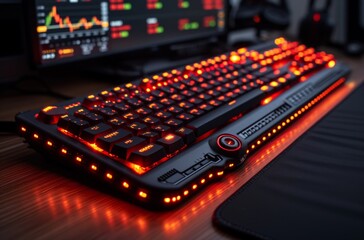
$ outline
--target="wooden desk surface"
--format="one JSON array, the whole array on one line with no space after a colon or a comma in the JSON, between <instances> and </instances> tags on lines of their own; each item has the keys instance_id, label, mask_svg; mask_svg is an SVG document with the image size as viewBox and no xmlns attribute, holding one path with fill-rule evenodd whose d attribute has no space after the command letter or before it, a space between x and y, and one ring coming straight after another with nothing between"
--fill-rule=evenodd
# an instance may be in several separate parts
<instances>
[{"instance_id":1,"label":"wooden desk surface","mask_svg":"<svg viewBox=\"0 0 364 240\"><path fill-rule=\"evenodd\" d=\"M140 239L144 238L179 239L202 239L231 238L213 226L211 219L213 212L217 206L249 180L275 157L355 88L364 76L363 59L350 60L342 56L338 56L351 66L353 70L351 81L326 99L315 108L249 159L243 167L228 175L222 180L207 187L198 195L177 209L162 212L146 210L116 196L91 179L81 177L73 170L53 162L33 150L28 148L21 138L11 134L0 134L0 235L2 239L89 239L93 238L114 239ZM31 109L54 103L59 100L46 96L31 95L24 95L8 91L0 99L0 120L12 120L17 112ZM55 85L58 91L77 96L97 91L113 85L105 82L89 82L82 81Z\"/></svg>"}]
</instances>

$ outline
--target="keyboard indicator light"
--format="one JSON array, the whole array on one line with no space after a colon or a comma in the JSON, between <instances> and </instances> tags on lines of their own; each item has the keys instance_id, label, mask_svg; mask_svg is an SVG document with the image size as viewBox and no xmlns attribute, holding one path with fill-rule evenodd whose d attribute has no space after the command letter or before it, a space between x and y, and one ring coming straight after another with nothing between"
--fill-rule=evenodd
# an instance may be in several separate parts
<instances>
[{"instance_id":1,"label":"keyboard indicator light","mask_svg":"<svg viewBox=\"0 0 364 240\"><path fill-rule=\"evenodd\" d=\"M91 168L91 170L95 171L99 168L95 165L93 163L90 168Z\"/></svg>"},{"instance_id":2,"label":"keyboard indicator light","mask_svg":"<svg viewBox=\"0 0 364 240\"><path fill-rule=\"evenodd\" d=\"M330 62L329 60L328 66L329 68L333 68L336 64L337 63L333 60L331 60Z\"/></svg>"},{"instance_id":3,"label":"keyboard indicator light","mask_svg":"<svg viewBox=\"0 0 364 240\"><path fill-rule=\"evenodd\" d=\"M143 198L147 198L147 194L145 192L141 191L139 192L139 196Z\"/></svg>"}]
</instances>

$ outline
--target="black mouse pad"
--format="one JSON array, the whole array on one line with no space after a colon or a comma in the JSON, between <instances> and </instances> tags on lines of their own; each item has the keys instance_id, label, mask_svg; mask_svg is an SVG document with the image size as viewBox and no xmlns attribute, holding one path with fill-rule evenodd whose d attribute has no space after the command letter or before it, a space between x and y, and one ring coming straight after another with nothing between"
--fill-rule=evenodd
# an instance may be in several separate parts
<instances>
[{"instance_id":1,"label":"black mouse pad","mask_svg":"<svg viewBox=\"0 0 364 240\"><path fill-rule=\"evenodd\" d=\"M311 239L364 239L364 84L357 89L339 105L289 147L266 167L218 207L214 214L214 223L223 230L238 235L243 238L282 239Z\"/></svg>"}]
</instances>

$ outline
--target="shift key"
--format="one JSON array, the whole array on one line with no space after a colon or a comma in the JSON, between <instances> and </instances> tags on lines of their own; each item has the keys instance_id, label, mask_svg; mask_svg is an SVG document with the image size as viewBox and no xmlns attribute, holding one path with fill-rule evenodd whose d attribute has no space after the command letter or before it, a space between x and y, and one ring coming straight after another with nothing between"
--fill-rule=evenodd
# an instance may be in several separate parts
<instances>
[{"instance_id":1,"label":"shift key","mask_svg":"<svg viewBox=\"0 0 364 240\"><path fill-rule=\"evenodd\" d=\"M130 161L143 167L150 166L150 165L166 156L166 154L165 149L161 146L157 144L151 144L145 145L141 147L137 150L131 153L129 160Z\"/></svg>"}]
</instances>

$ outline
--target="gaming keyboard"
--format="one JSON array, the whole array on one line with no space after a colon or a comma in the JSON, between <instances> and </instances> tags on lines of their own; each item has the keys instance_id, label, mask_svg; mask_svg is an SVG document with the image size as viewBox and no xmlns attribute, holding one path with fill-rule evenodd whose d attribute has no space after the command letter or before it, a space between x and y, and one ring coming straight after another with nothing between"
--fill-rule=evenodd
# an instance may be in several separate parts
<instances>
[{"instance_id":1,"label":"gaming keyboard","mask_svg":"<svg viewBox=\"0 0 364 240\"><path fill-rule=\"evenodd\" d=\"M223 176L240 165L256 150L301 116L328 94L344 82L350 72L348 68L334 59L333 55L317 51L304 45L279 38L272 41L247 48L242 48L195 63L125 84L84 97L78 98L38 110L21 113L16 116L19 133L36 149L71 165L95 178L101 179L122 192L148 205L169 207L176 206L195 194L205 185Z\"/></svg>"}]
</instances>

